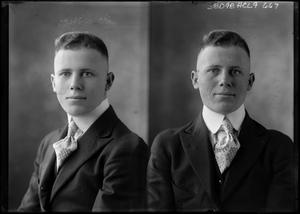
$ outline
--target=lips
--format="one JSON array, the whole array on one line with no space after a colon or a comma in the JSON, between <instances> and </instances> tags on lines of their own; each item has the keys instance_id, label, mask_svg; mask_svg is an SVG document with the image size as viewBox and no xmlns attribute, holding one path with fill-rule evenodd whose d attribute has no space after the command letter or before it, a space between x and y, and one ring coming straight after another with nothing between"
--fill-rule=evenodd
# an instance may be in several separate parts
<instances>
[{"instance_id":1,"label":"lips","mask_svg":"<svg viewBox=\"0 0 300 214\"><path fill-rule=\"evenodd\" d=\"M66 99L79 100L84 100L87 98L84 96L69 96L67 97L66 98Z\"/></svg>"},{"instance_id":2,"label":"lips","mask_svg":"<svg viewBox=\"0 0 300 214\"><path fill-rule=\"evenodd\" d=\"M235 96L235 94L230 92L217 92L219 93L214 93L214 95L225 96Z\"/></svg>"}]
</instances>

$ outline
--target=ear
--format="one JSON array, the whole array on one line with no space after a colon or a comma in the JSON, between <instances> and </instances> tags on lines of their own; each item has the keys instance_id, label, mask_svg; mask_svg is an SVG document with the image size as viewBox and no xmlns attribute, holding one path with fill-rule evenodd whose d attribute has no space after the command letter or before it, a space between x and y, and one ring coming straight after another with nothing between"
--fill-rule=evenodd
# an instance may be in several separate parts
<instances>
[{"instance_id":1,"label":"ear","mask_svg":"<svg viewBox=\"0 0 300 214\"><path fill-rule=\"evenodd\" d=\"M199 87L198 84L198 75L197 71L194 71L194 69L191 73L191 78L194 89L197 89Z\"/></svg>"},{"instance_id":2,"label":"ear","mask_svg":"<svg viewBox=\"0 0 300 214\"><path fill-rule=\"evenodd\" d=\"M56 92L55 83L55 78L54 74L51 74L51 80L53 92Z\"/></svg>"},{"instance_id":3,"label":"ear","mask_svg":"<svg viewBox=\"0 0 300 214\"><path fill-rule=\"evenodd\" d=\"M248 85L247 89L248 91L251 90L252 87L255 80L255 76L254 73L251 73L249 74Z\"/></svg>"},{"instance_id":4,"label":"ear","mask_svg":"<svg viewBox=\"0 0 300 214\"><path fill-rule=\"evenodd\" d=\"M111 87L113 83L114 79L114 74L112 72L108 72L107 75L106 82L105 91L108 91Z\"/></svg>"}]
</instances>

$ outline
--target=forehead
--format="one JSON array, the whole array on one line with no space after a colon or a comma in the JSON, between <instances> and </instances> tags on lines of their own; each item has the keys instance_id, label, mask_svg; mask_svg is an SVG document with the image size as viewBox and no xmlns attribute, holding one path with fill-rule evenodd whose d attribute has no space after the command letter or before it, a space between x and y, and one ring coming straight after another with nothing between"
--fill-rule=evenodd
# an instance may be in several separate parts
<instances>
[{"instance_id":1,"label":"forehead","mask_svg":"<svg viewBox=\"0 0 300 214\"><path fill-rule=\"evenodd\" d=\"M213 65L228 66L237 66L244 67L249 66L250 60L245 50L237 46L230 46L226 47L216 46L208 46L203 49L200 52L198 56L197 64L197 68L205 66Z\"/></svg>"},{"instance_id":2,"label":"forehead","mask_svg":"<svg viewBox=\"0 0 300 214\"><path fill-rule=\"evenodd\" d=\"M82 48L80 49L62 49L57 52L54 58L54 66L55 70L67 68L90 68L95 69L99 67L101 68L102 67L107 66L107 61L106 57L96 50L92 49Z\"/></svg>"}]
</instances>

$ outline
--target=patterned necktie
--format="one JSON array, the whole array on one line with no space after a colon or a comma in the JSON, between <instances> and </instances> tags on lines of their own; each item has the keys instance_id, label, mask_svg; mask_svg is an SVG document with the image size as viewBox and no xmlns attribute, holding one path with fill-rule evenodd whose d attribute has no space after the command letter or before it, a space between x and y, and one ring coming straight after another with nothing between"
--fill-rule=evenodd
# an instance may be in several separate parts
<instances>
[{"instance_id":1,"label":"patterned necktie","mask_svg":"<svg viewBox=\"0 0 300 214\"><path fill-rule=\"evenodd\" d=\"M77 149L77 139L81 136L83 132L79 129L73 120L72 119L68 126L68 131L67 136L63 139L60 140L53 144L53 147L55 151L56 155L56 161L57 171L58 171L60 167L68 156L74 151Z\"/></svg>"},{"instance_id":2,"label":"patterned necktie","mask_svg":"<svg viewBox=\"0 0 300 214\"><path fill-rule=\"evenodd\" d=\"M215 157L219 167L221 173L223 173L226 168L228 168L231 162L235 156L237 152L240 147L240 145L236 135L235 136L234 131L232 125L228 119L229 118L225 117L219 130L216 134L215 137L216 143L214 146Z\"/></svg>"}]
</instances>

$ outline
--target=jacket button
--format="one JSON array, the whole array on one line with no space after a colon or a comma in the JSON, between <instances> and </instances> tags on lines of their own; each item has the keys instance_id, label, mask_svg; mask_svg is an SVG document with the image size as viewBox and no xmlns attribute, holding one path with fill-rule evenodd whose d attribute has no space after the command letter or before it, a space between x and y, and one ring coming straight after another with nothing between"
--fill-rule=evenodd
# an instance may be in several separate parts
<instances>
[{"instance_id":1,"label":"jacket button","mask_svg":"<svg viewBox=\"0 0 300 214\"><path fill-rule=\"evenodd\" d=\"M43 191L46 189L44 188L46 187L42 186L39 188Z\"/></svg>"},{"instance_id":2,"label":"jacket button","mask_svg":"<svg viewBox=\"0 0 300 214\"><path fill-rule=\"evenodd\" d=\"M218 181L221 185L222 181L220 178Z\"/></svg>"}]
</instances>

